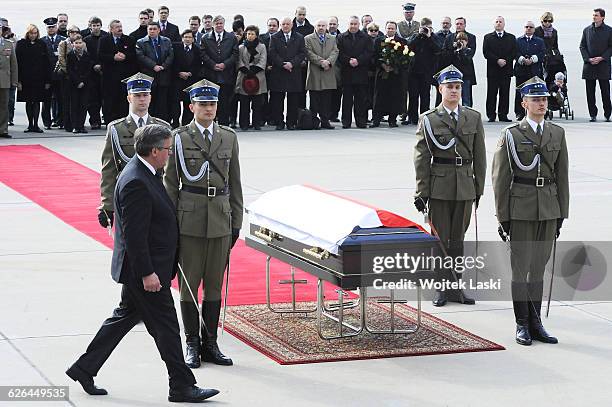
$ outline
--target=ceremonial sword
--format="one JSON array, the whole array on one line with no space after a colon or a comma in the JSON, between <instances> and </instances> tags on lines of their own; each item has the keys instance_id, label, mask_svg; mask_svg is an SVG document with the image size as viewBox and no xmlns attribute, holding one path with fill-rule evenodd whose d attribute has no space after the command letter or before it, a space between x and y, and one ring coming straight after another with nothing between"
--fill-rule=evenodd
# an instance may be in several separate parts
<instances>
[{"instance_id":1,"label":"ceremonial sword","mask_svg":"<svg viewBox=\"0 0 612 407\"><path fill-rule=\"evenodd\" d=\"M548 318L549 314L551 300L553 284L554 278L556 254L557 240L557 236L555 236L555 239L553 245L553 253L551 279L549 289L549 293L547 303L546 314L546 318Z\"/></svg>"}]
</instances>

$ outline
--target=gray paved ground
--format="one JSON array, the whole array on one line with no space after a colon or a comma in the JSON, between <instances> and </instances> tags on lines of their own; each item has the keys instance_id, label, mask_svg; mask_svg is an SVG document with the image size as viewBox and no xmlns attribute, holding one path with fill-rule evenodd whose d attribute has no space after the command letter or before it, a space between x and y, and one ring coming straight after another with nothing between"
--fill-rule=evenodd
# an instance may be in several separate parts
<instances>
[{"instance_id":1,"label":"gray paved ground","mask_svg":"<svg viewBox=\"0 0 612 407\"><path fill-rule=\"evenodd\" d=\"M572 303L554 302L547 328L561 339L559 346L536 344L529 349L514 344L511 303L478 303L474 308L451 304L440 311L425 303L425 310L506 347L507 351L290 366L281 366L227 334L221 340L222 348L235 359L234 368L205 366L195 372L200 385L219 387L221 394L214 399L216 404L245 406L266 405L514 406L518 402L548 406L609 405L612 399L607 388L611 371L612 302ZM118 300L119 290L109 277L110 251L5 186L0 184L0 283L4 289L0 299L0 385L49 384L70 385L72 405L136 406L166 405L167 386L165 370L142 324L127 335L96 380L110 391L109 397L89 398L62 373L82 351ZM414 185L414 172L411 161L415 127L394 129L243 133L239 134L246 203L253 201L263 192L288 184L309 183L421 220L411 204ZM561 237L566 240L610 240L612 195L612 141L612 124L587 122L578 55L579 28L587 24L594 3L553 2L526 9L527 1L495 5L482 1L470 1L457 5L419 5L418 16L466 15L474 33L481 35L488 30L490 17L500 13L513 18L509 31L518 32L524 18L537 18L546 6L557 12L562 48L570 62L571 96L577 115L576 121L564 122L570 151L571 209ZM48 132L41 138L22 138L23 106L18 105L17 126L11 129L18 138L0 145L40 143L97 171L103 138L99 132L83 137L65 137L64 133ZM120 8L122 16L135 15L142 5L121 5L115 0L90 6L72 0L62 3L65 10L82 20L95 8L106 22ZM51 15L58 8L48 2L15 1L1 11L18 27L24 27L30 14ZM497 239L490 176L479 213L480 239ZM239 10L263 23L265 16L284 14L276 1L249 13L236 1L225 2L218 11L229 15ZM485 125L489 164L502 125ZM398 15L397 4L377 4L372 13L381 21ZM475 90L478 109L484 105L485 81L483 64L477 66L480 84ZM373 8L345 3L332 10L343 16ZM314 18L332 13L323 1L308 2ZM177 20L184 20L193 8L169 1Z\"/></svg>"}]
</instances>

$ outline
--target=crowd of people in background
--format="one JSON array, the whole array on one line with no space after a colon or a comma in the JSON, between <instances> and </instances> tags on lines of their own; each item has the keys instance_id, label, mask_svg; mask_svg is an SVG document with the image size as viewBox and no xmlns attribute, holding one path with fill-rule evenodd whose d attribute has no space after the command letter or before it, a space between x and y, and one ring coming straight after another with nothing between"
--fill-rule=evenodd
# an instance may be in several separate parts
<instances>
[{"instance_id":1,"label":"crowd of people in background","mask_svg":"<svg viewBox=\"0 0 612 407\"><path fill-rule=\"evenodd\" d=\"M220 85L217 123L246 131L268 125L278 130L320 127L333 130L332 122L340 122L343 128L379 127L386 116L389 126L417 125L419 115L433 107L430 98L435 73L452 64L463 73L462 106L473 106L472 87L478 83L473 58L478 49L476 36L468 32L466 17L443 17L436 31L430 18L415 19L415 3L402 5L403 19L376 23L371 15L351 16L344 28L336 16L310 23L305 7L297 7L294 17L269 18L264 29L246 24L242 15L235 15L230 25L222 15L191 16L184 31L169 21L170 10L164 5L156 11L147 8L138 14L139 28L125 35L121 20L111 20L105 32L100 18L91 16L85 29L70 24L66 12L44 19L44 33L34 24L28 25L22 38L16 38L5 18L1 19L3 53L7 57L0 66L0 136L9 137L7 126L13 125L15 101L24 102L28 121L26 132L42 132L39 116L45 129L57 128L84 134L86 117L93 131L129 113L124 80L139 71L154 78L150 114L170 123L175 128L192 121L188 95L183 90L203 78ZM557 80L558 94L566 95L567 72L551 12L541 15L540 25L526 20L522 36L507 33L503 16L494 17L493 31L484 36L481 49L486 60L487 95L486 112L489 121L509 121L511 82L513 75L517 86L534 75L541 77L551 89ZM597 121L598 111L594 90L599 82L605 121L610 121L610 58L612 54L612 28L604 23L605 10L598 8L593 11L593 22L584 29L579 47L584 63L582 77L585 81L590 121ZM387 64L381 56L382 45L391 39L408 46L412 57L409 64L398 66ZM520 94L515 92L514 117L520 121L525 113L520 103ZM436 91L436 105L440 104L440 94Z\"/></svg>"}]
</instances>

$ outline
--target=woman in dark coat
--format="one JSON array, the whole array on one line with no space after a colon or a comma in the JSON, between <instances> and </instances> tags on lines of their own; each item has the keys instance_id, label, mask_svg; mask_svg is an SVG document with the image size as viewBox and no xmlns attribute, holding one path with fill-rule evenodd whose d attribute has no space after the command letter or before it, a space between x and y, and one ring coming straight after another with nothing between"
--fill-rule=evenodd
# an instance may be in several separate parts
<instances>
[{"instance_id":1,"label":"woman in dark coat","mask_svg":"<svg viewBox=\"0 0 612 407\"><path fill-rule=\"evenodd\" d=\"M552 25L554 20L552 12L545 12L541 18L541 26L535 28L534 35L543 39L546 47L544 63L545 73L545 80L549 88L554 81L555 75L558 72L566 73L566 68L562 56L559 50L558 41L558 32Z\"/></svg>"},{"instance_id":2,"label":"woman in dark coat","mask_svg":"<svg viewBox=\"0 0 612 407\"><path fill-rule=\"evenodd\" d=\"M49 65L49 59L47 55L47 47L40 38L39 31L37 27L31 24L27 28L24 38L18 41L16 47L16 55L18 63L18 85L17 102L26 102L26 112L29 123L28 128L23 132L30 132L43 133L43 131L38 125L38 120L40 112L40 104L46 97L46 89L50 89L51 77L51 68Z\"/></svg>"}]
</instances>

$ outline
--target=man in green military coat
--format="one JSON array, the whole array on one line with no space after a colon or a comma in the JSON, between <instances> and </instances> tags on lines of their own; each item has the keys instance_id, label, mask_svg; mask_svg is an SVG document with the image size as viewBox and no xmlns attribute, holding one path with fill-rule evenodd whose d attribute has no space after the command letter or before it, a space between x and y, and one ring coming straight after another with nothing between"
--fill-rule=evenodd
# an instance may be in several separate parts
<instances>
[{"instance_id":1,"label":"man in green military coat","mask_svg":"<svg viewBox=\"0 0 612 407\"><path fill-rule=\"evenodd\" d=\"M532 339L547 343L558 343L557 339L549 335L542 325L540 317L543 289L543 278L545 266L549 259L554 239L559 236L563 221L569 213L568 154L564 131L560 126L544 120L549 95L545 82L536 76L519 86L522 97L522 105L527 111L526 117L520 122L506 127L502 132L493 160L492 175L499 231L503 241L510 239L512 278L512 294L516 325L516 342L522 345L531 345Z\"/></svg>"},{"instance_id":2,"label":"man in green military coat","mask_svg":"<svg viewBox=\"0 0 612 407\"><path fill-rule=\"evenodd\" d=\"M225 268L229 260L229 253L238 238L243 218L243 199L240 172L238 142L235 132L229 127L218 125L213 121L216 115L219 86L206 80L201 80L187 89L191 101L190 108L194 114L194 120L188 125L174 130L174 144L175 154L171 156L165 169L164 182L169 195L176 206L180 233L179 262L182 270L179 274L181 309L187 344L185 359L188 366L195 368L200 367L200 360L220 365L232 365L232 360L220 351L217 342L217 330L221 308L221 292ZM202 281L204 288L204 297L202 305L202 323L201 327L196 303L198 288ZM202 334L200 343L200 329Z\"/></svg>"},{"instance_id":3,"label":"man in green military coat","mask_svg":"<svg viewBox=\"0 0 612 407\"><path fill-rule=\"evenodd\" d=\"M167 122L149 115L148 110L151 99L151 89L153 78L142 73L138 73L123 80L127 87L127 97L130 108L128 116L108 123L104 149L101 158L102 163L101 176L101 204L99 208L98 220L101 226L107 228L112 227L114 210L113 202L114 190L118 176L127 163L134 155L134 134L137 128L150 124L159 124L171 128Z\"/></svg>"},{"instance_id":4,"label":"man in green military coat","mask_svg":"<svg viewBox=\"0 0 612 407\"><path fill-rule=\"evenodd\" d=\"M484 141L484 131L480 113L470 108L458 105L461 99L462 73L451 64L436 75L443 101L439 106L424 113L420 117L416 137L414 160L416 175L416 194L414 204L419 212L428 212L430 221L448 255L454 257L462 256L464 236L470 223L473 202L478 207L479 199L483 193L486 171L486 153ZM474 300L468 297L459 289L443 289L437 291L433 301L434 306L444 306L448 300L465 304L474 304ZM438 280L457 284L461 278L454 270L446 268L438 271Z\"/></svg>"}]
</instances>

